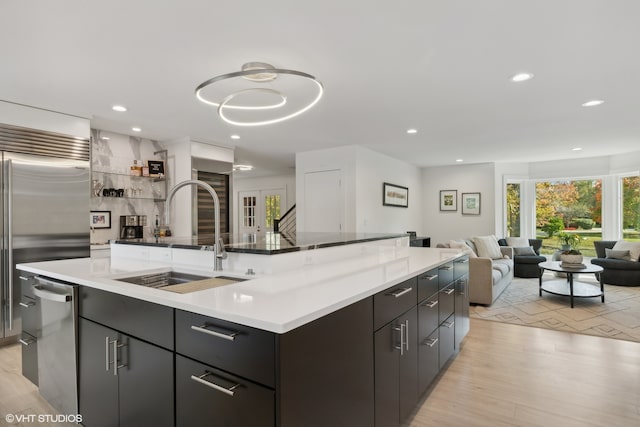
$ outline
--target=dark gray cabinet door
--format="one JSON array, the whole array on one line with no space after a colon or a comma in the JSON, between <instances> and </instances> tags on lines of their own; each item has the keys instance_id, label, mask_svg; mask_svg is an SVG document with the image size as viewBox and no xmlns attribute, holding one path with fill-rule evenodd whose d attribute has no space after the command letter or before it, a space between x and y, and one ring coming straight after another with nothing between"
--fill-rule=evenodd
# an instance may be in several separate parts
<instances>
[{"instance_id":1,"label":"dark gray cabinet door","mask_svg":"<svg viewBox=\"0 0 640 427\"><path fill-rule=\"evenodd\" d=\"M275 423L275 392L267 388L176 354L176 423L178 427L207 426L246 427L273 427ZM145 423L150 426L155 424Z\"/></svg>"},{"instance_id":2,"label":"dark gray cabinet door","mask_svg":"<svg viewBox=\"0 0 640 427\"><path fill-rule=\"evenodd\" d=\"M118 377L113 375L113 365L107 365L110 360L107 360L109 347L106 338L110 341L117 339L117 332L80 317L79 322L79 411L83 418L83 425L93 427L112 427L118 423Z\"/></svg>"},{"instance_id":3,"label":"dark gray cabinet door","mask_svg":"<svg viewBox=\"0 0 640 427\"><path fill-rule=\"evenodd\" d=\"M81 317L79 323L79 410L83 417L83 424L89 427L114 426L130 427L146 425L161 426L174 426L174 384L173 353L163 349L127 336ZM114 355L114 343L120 345ZM116 359L118 367L113 367Z\"/></svg>"},{"instance_id":4,"label":"dark gray cabinet door","mask_svg":"<svg viewBox=\"0 0 640 427\"><path fill-rule=\"evenodd\" d=\"M469 331L470 326L469 315L469 302L468 281L468 277L466 275L456 280L455 287L455 324L454 328L455 340L455 346L456 350L459 350L462 341Z\"/></svg>"},{"instance_id":5,"label":"dark gray cabinet door","mask_svg":"<svg viewBox=\"0 0 640 427\"><path fill-rule=\"evenodd\" d=\"M395 330L397 326L394 321L376 332L374 336L375 356L375 427L385 427L398 426L400 418L398 400L400 383L399 368L400 363L399 356L399 350L395 349L400 345L400 332Z\"/></svg>"},{"instance_id":6,"label":"dark gray cabinet door","mask_svg":"<svg viewBox=\"0 0 640 427\"><path fill-rule=\"evenodd\" d=\"M384 327L376 332L374 337L375 345L375 423L376 427L399 426L412 412L418 399L418 376L417 367L418 341L417 307L414 306L411 310L400 316Z\"/></svg>"},{"instance_id":7,"label":"dark gray cabinet door","mask_svg":"<svg viewBox=\"0 0 640 427\"><path fill-rule=\"evenodd\" d=\"M400 422L406 420L413 410L418 400L418 333L417 308L416 306L400 318L400 321L405 324L405 348L404 353L400 358L400 392L399 396L400 414Z\"/></svg>"},{"instance_id":8,"label":"dark gray cabinet door","mask_svg":"<svg viewBox=\"0 0 640 427\"><path fill-rule=\"evenodd\" d=\"M120 348L119 363L124 366L118 369L120 417L120 427L137 427L145 425L157 427L174 426L174 380L173 353L163 349L128 336L121 336L119 341L124 346Z\"/></svg>"}]
</instances>

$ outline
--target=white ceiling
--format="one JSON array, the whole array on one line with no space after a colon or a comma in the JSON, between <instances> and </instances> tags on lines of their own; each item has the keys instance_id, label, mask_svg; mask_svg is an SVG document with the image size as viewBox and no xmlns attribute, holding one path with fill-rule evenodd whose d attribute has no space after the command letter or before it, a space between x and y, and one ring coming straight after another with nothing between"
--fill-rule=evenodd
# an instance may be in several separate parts
<instances>
[{"instance_id":1,"label":"white ceiling","mask_svg":"<svg viewBox=\"0 0 640 427\"><path fill-rule=\"evenodd\" d=\"M152 0L66 1L4 0L0 4L0 99L92 118L92 127L128 134L133 124L143 128L142 137L163 140L182 137L236 147L236 162L254 163L257 175L292 170L295 152L357 144L419 166L448 165L463 157L466 163L545 160L618 154L640 149L640 81L640 0L414 0L382 1L371 0L273 1ZM258 61L313 74L325 85L325 96L314 108L293 120L262 127L240 128L221 122L213 108L195 99L194 87L213 76L239 70L242 63ZM536 78L518 85L508 79L520 70L534 73ZM580 104L593 98L607 101L599 107L585 108ZM129 111L121 114L110 110L113 104L127 105ZM419 129L416 135L405 134L410 126ZM229 139L236 132L241 140Z\"/></svg>"}]
</instances>

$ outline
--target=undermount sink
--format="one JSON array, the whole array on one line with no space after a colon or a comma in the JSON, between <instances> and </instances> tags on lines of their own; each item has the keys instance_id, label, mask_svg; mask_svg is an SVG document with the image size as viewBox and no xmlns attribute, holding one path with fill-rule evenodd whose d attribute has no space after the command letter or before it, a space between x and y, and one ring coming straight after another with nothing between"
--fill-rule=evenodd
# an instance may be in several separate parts
<instances>
[{"instance_id":1,"label":"undermount sink","mask_svg":"<svg viewBox=\"0 0 640 427\"><path fill-rule=\"evenodd\" d=\"M212 277L174 271L168 271L166 272L145 274L122 278L114 279L116 280L142 286L155 288L178 293L185 293L197 291L230 284L247 280L248 279L226 276L218 276Z\"/></svg>"}]
</instances>

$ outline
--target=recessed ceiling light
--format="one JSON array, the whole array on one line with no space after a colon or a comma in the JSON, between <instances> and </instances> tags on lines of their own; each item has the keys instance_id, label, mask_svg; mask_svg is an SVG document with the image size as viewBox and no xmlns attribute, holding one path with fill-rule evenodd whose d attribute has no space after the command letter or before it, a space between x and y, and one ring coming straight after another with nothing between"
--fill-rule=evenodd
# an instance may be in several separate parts
<instances>
[{"instance_id":1,"label":"recessed ceiling light","mask_svg":"<svg viewBox=\"0 0 640 427\"><path fill-rule=\"evenodd\" d=\"M573 150L571 151L580 151L583 149L580 147L576 147L571 149Z\"/></svg>"},{"instance_id":2,"label":"recessed ceiling light","mask_svg":"<svg viewBox=\"0 0 640 427\"><path fill-rule=\"evenodd\" d=\"M534 75L530 73L519 73L511 77L511 81L514 82L521 82L526 81L532 79Z\"/></svg>"},{"instance_id":3,"label":"recessed ceiling light","mask_svg":"<svg viewBox=\"0 0 640 427\"><path fill-rule=\"evenodd\" d=\"M240 136L236 134L234 134L230 136L230 138L236 140L240 139Z\"/></svg>"},{"instance_id":4,"label":"recessed ceiling light","mask_svg":"<svg viewBox=\"0 0 640 427\"><path fill-rule=\"evenodd\" d=\"M105 140L110 140L110 138L105 136L102 136L101 139L107 141Z\"/></svg>"},{"instance_id":5,"label":"recessed ceiling light","mask_svg":"<svg viewBox=\"0 0 640 427\"><path fill-rule=\"evenodd\" d=\"M141 128L137 127L132 127L132 131L137 132L141 132Z\"/></svg>"},{"instance_id":6,"label":"recessed ceiling light","mask_svg":"<svg viewBox=\"0 0 640 427\"><path fill-rule=\"evenodd\" d=\"M407 134L415 134L417 133L417 129L411 128L412 129L408 129L407 132L406 130Z\"/></svg>"},{"instance_id":7,"label":"recessed ceiling light","mask_svg":"<svg viewBox=\"0 0 640 427\"><path fill-rule=\"evenodd\" d=\"M233 166L233 170L244 171L249 171L253 169L253 166L251 165L238 164L234 164Z\"/></svg>"},{"instance_id":8,"label":"recessed ceiling light","mask_svg":"<svg viewBox=\"0 0 640 427\"><path fill-rule=\"evenodd\" d=\"M456 159L456 162L462 162L465 160L461 159Z\"/></svg>"},{"instance_id":9,"label":"recessed ceiling light","mask_svg":"<svg viewBox=\"0 0 640 427\"><path fill-rule=\"evenodd\" d=\"M112 105L112 110L119 112L126 112L127 110L127 108L123 106L119 105L114 105L113 107Z\"/></svg>"},{"instance_id":10,"label":"recessed ceiling light","mask_svg":"<svg viewBox=\"0 0 640 427\"><path fill-rule=\"evenodd\" d=\"M600 105L604 103L604 100L591 100L582 104L583 107L589 107L596 106Z\"/></svg>"}]
</instances>

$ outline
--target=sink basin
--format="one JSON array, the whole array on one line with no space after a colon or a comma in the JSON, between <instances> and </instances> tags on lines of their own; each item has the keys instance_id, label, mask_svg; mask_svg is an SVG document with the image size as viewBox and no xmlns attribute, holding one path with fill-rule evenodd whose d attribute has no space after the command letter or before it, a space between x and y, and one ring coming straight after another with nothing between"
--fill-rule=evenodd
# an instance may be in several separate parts
<instances>
[{"instance_id":1,"label":"sink basin","mask_svg":"<svg viewBox=\"0 0 640 427\"><path fill-rule=\"evenodd\" d=\"M175 271L166 271L168 272L154 273L115 279L116 280L142 286L165 290L178 293L185 293L208 289L247 280L247 279L225 276L210 277Z\"/></svg>"}]
</instances>

